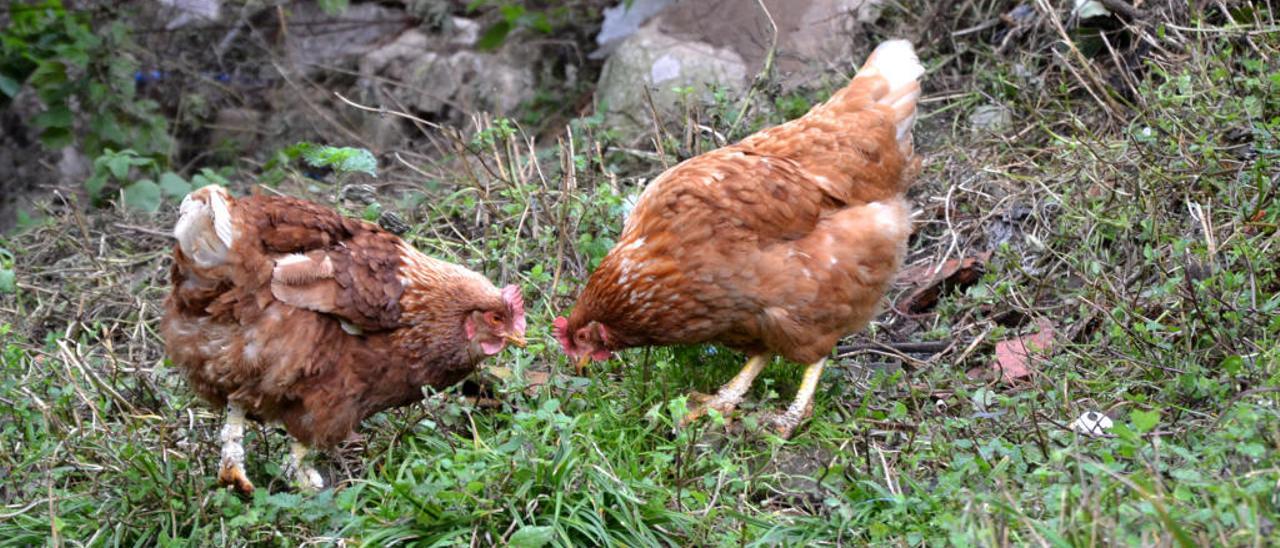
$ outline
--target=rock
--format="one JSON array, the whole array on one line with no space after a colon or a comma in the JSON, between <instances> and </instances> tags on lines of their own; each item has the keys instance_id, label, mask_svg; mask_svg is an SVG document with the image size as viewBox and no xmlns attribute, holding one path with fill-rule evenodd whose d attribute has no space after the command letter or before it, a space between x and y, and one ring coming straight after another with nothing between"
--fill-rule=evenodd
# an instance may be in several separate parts
<instances>
[{"instance_id":1,"label":"rock","mask_svg":"<svg viewBox=\"0 0 1280 548\"><path fill-rule=\"evenodd\" d=\"M985 132L998 133L1009 127L1012 123L1012 115L1008 109L1003 106L994 104L986 104L976 108L969 118L970 125L973 130L979 132Z\"/></svg>"},{"instance_id":2,"label":"rock","mask_svg":"<svg viewBox=\"0 0 1280 548\"><path fill-rule=\"evenodd\" d=\"M361 87L376 100L391 105L399 103L420 113L443 114L449 111L464 113L487 112L508 116L524 101L532 98L536 88L532 58L517 45L510 44L496 52L479 52L468 48L476 42L480 25L470 20L455 18L447 35L429 36L417 30L404 31L396 40L365 55L360 62ZM379 86L380 78L403 82L401 86ZM396 101L383 101L376 93L390 94Z\"/></svg>"},{"instance_id":3,"label":"rock","mask_svg":"<svg viewBox=\"0 0 1280 548\"><path fill-rule=\"evenodd\" d=\"M402 123L402 119L395 116L388 115L386 116L360 116L360 134L367 139L372 151L377 155L400 146L407 136L406 131L407 126Z\"/></svg>"},{"instance_id":4,"label":"rock","mask_svg":"<svg viewBox=\"0 0 1280 548\"><path fill-rule=\"evenodd\" d=\"M412 21L405 12L371 3L351 4L343 13L336 15L326 14L316 3L300 2L290 4L287 21L286 56L294 70L309 75L322 71L327 67L349 67L355 65L363 56L379 47L410 26Z\"/></svg>"},{"instance_id":5,"label":"rock","mask_svg":"<svg viewBox=\"0 0 1280 548\"><path fill-rule=\"evenodd\" d=\"M746 89L763 67L773 36L768 19L755 0L707 0L699 2L677 2L668 5L618 45L603 69L596 95L610 120L625 135L637 135L647 131L651 124L642 86L649 86L655 103L665 118L678 116L679 96L672 88L693 87L703 99L708 99L707 86L720 85L737 94ZM778 28L774 70L784 93L802 87L836 85L845 82L872 44L855 47L856 26L877 16L879 0L767 0L763 1ZM620 21L607 35L603 30L597 41L602 43L627 30Z\"/></svg>"},{"instance_id":6,"label":"rock","mask_svg":"<svg viewBox=\"0 0 1280 548\"><path fill-rule=\"evenodd\" d=\"M624 1L613 7L604 9L604 17L601 29L595 40L600 47L588 56L593 59L600 59L605 58L615 50L618 44L636 32L640 27L663 9L669 5L675 0L634 0L629 3Z\"/></svg>"},{"instance_id":7,"label":"rock","mask_svg":"<svg viewBox=\"0 0 1280 548\"><path fill-rule=\"evenodd\" d=\"M377 191L372 185L366 184L348 184L341 187L339 193L339 200L346 202L353 202L361 206L365 206L377 202Z\"/></svg>"},{"instance_id":8,"label":"rock","mask_svg":"<svg viewBox=\"0 0 1280 548\"><path fill-rule=\"evenodd\" d=\"M172 11L172 17L166 25L166 30L175 30L197 21L207 23L215 22L220 18L222 0L159 0L159 3L165 6Z\"/></svg>"},{"instance_id":9,"label":"rock","mask_svg":"<svg viewBox=\"0 0 1280 548\"><path fill-rule=\"evenodd\" d=\"M59 175L58 184L65 187L78 187L93 173L93 162L78 149L72 146L66 146L61 149L60 156L57 166Z\"/></svg>"},{"instance_id":10,"label":"rock","mask_svg":"<svg viewBox=\"0 0 1280 548\"><path fill-rule=\"evenodd\" d=\"M692 87L698 98L710 102L711 96L710 85L720 84L735 94L745 91L747 84L747 64L741 56L730 50L716 47L704 42L679 39L663 33L653 26L646 26L631 36L604 65L596 95L606 113L608 125L624 133L643 134L651 127L650 114L645 96L645 87L649 88L655 107L669 117L678 111L681 99L678 88Z\"/></svg>"},{"instance_id":11,"label":"rock","mask_svg":"<svg viewBox=\"0 0 1280 548\"><path fill-rule=\"evenodd\" d=\"M261 135L264 115L261 111L240 107L229 107L218 111L210 127L209 144L212 148L233 154L232 158L239 157L244 152L255 150L258 146Z\"/></svg>"},{"instance_id":12,"label":"rock","mask_svg":"<svg viewBox=\"0 0 1280 548\"><path fill-rule=\"evenodd\" d=\"M397 235L402 235L409 231L411 227L400 215L393 211L386 210L380 213L378 220L379 226Z\"/></svg>"}]
</instances>

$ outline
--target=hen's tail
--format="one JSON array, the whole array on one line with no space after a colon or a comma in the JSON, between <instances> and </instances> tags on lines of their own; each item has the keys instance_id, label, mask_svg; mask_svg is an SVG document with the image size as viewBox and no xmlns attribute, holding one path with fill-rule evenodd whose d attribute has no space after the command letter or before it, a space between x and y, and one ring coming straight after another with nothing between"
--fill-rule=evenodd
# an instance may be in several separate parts
<instances>
[{"instance_id":1,"label":"hen's tail","mask_svg":"<svg viewBox=\"0 0 1280 548\"><path fill-rule=\"evenodd\" d=\"M188 257L200 268L210 268L223 264L226 260L235 237L231 208L234 204L234 200L224 188L214 185L210 185L191 192L185 197L180 206L180 215L173 232L184 254Z\"/></svg>"},{"instance_id":2,"label":"hen's tail","mask_svg":"<svg viewBox=\"0 0 1280 548\"><path fill-rule=\"evenodd\" d=\"M916 114L916 103L921 91L919 80L924 71L911 44L905 40L891 40L880 44L871 54L848 86L833 98L855 109L867 108L867 101L889 107L895 126L898 143L905 156L910 157L912 152L912 129Z\"/></svg>"}]
</instances>

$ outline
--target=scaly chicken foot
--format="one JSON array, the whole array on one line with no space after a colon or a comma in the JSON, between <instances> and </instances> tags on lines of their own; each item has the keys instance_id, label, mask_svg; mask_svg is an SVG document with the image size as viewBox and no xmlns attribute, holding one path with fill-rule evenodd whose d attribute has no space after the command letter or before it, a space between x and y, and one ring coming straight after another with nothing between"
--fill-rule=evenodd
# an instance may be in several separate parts
<instances>
[{"instance_id":1,"label":"scaly chicken foot","mask_svg":"<svg viewBox=\"0 0 1280 548\"><path fill-rule=\"evenodd\" d=\"M826 359L824 358L813 364L809 365L806 369L795 399L783 413L768 413L763 416L761 422L771 424L775 432L784 439L790 439L800 424L812 414L813 408L813 400L817 385L823 371Z\"/></svg>"},{"instance_id":2,"label":"scaly chicken foot","mask_svg":"<svg viewBox=\"0 0 1280 548\"><path fill-rule=\"evenodd\" d=\"M707 410L714 409L727 419L741 401L755 379L768 362L769 355L762 354L751 357L745 366L731 381L720 388L714 396L709 396L696 392L690 394L689 399L695 401L694 407L682 418L679 424L681 429L707 414Z\"/></svg>"},{"instance_id":3,"label":"scaly chicken foot","mask_svg":"<svg viewBox=\"0 0 1280 548\"><path fill-rule=\"evenodd\" d=\"M253 494L254 486L247 476L244 469L245 457L245 451L242 444L246 422L245 411L235 404L228 404L226 420L220 434L220 438L222 442L220 467L219 472L219 485L228 486L245 495Z\"/></svg>"},{"instance_id":4,"label":"scaly chicken foot","mask_svg":"<svg viewBox=\"0 0 1280 548\"><path fill-rule=\"evenodd\" d=\"M320 473L304 461L310 449L299 441L291 441L290 450L282 469L285 475L292 477L296 486L303 491L312 492L324 489L324 482Z\"/></svg>"}]
</instances>

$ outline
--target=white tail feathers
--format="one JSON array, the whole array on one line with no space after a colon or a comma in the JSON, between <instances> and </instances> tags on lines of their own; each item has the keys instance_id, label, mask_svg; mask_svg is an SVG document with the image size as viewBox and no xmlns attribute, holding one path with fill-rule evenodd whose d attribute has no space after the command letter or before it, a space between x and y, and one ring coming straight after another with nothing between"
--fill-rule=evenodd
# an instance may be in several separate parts
<instances>
[{"instance_id":1,"label":"white tail feathers","mask_svg":"<svg viewBox=\"0 0 1280 548\"><path fill-rule=\"evenodd\" d=\"M180 215L173 232L183 252L202 268L208 268L222 264L226 259L235 237L230 208L232 200L228 192L220 186L210 185L187 194L180 206Z\"/></svg>"},{"instance_id":2,"label":"white tail feathers","mask_svg":"<svg viewBox=\"0 0 1280 548\"><path fill-rule=\"evenodd\" d=\"M888 85L887 94L876 98L877 102L890 106L894 110L896 117L897 138L904 147L910 147L910 134L916 114L916 102L920 94L919 78L924 72L924 68L919 61L912 45L907 40L890 40L879 45L871 54L855 78L878 76L884 78Z\"/></svg>"}]
</instances>

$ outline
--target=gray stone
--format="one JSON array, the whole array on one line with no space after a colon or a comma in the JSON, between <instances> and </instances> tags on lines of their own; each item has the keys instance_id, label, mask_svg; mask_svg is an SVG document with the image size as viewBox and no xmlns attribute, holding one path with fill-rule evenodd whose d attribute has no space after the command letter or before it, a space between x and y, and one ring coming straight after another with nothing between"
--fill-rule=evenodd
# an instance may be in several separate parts
<instances>
[{"instance_id":1,"label":"gray stone","mask_svg":"<svg viewBox=\"0 0 1280 548\"><path fill-rule=\"evenodd\" d=\"M616 6L604 9L604 17L600 31L595 39L600 48L591 53L589 57L593 59L605 58L615 50L618 44L633 34L644 24L675 0L632 0L629 6L627 1L619 2Z\"/></svg>"},{"instance_id":2,"label":"gray stone","mask_svg":"<svg viewBox=\"0 0 1280 548\"><path fill-rule=\"evenodd\" d=\"M1012 115L1006 107L994 104L986 104L975 108L969 119L970 126L976 131L998 133L1009 127L1012 123Z\"/></svg>"},{"instance_id":3,"label":"gray stone","mask_svg":"<svg viewBox=\"0 0 1280 548\"><path fill-rule=\"evenodd\" d=\"M651 126L651 117L645 97L645 87L649 88L655 106L660 113L673 117L682 99L678 89L691 87L699 100L711 101L711 86L720 85L737 94L747 88L747 66L742 57L733 51L703 42L679 39L663 33L653 26L646 26L631 36L604 65L597 92L598 100L606 112L608 124L623 131L643 132Z\"/></svg>"},{"instance_id":4,"label":"gray stone","mask_svg":"<svg viewBox=\"0 0 1280 548\"><path fill-rule=\"evenodd\" d=\"M330 67L348 68L354 65L365 55L393 38L407 26L409 19L405 12L371 3L354 4L338 15L328 15L315 2L292 3L289 8L286 56L294 70L304 74L313 74Z\"/></svg>"},{"instance_id":5,"label":"gray stone","mask_svg":"<svg viewBox=\"0 0 1280 548\"><path fill-rule=\"evenodd\" d=\"M671 88L692 87L705 99L708 86L719 85L735 93L743 92L762 69L774 36L768 21L770 15L777 27L777 44L773 68L783 91L843 83L875 44L858 44L856 26L877 16L879 0L764 0L769 16L761 9L757 0L706 0L670 3L619 45L604 67L596 94L608 117L626 136L646 132L651 124L642 86L650 86L654 101L664 119L678 115L679 96ZM621 30L613 30L609 35L602 32L598 40L610 39Z\"/></svg>"},{"instance_id":6,"label":"gray stone","mask_svg":"<svg viewBox=\"0 0 1280 548\"><path fill-rule=\"evenodd\" d=\"M440 114L449 109L463 113L488 112L508 116L524 101L532 98L536 85L531 59L516 46L509 45L496 52L482 52L468 49L476 40L480 26L472 21L455 18L449 32L442 36L429 36L418 30L407 30L393 41L366 54L360 61L361 86L372 99L388 106L402 104L421 113ZM385 80L398 81L399 84L381 85ZM388 94L392 97L376 97L380 93Z\"/></svg>"}]
</instances>

